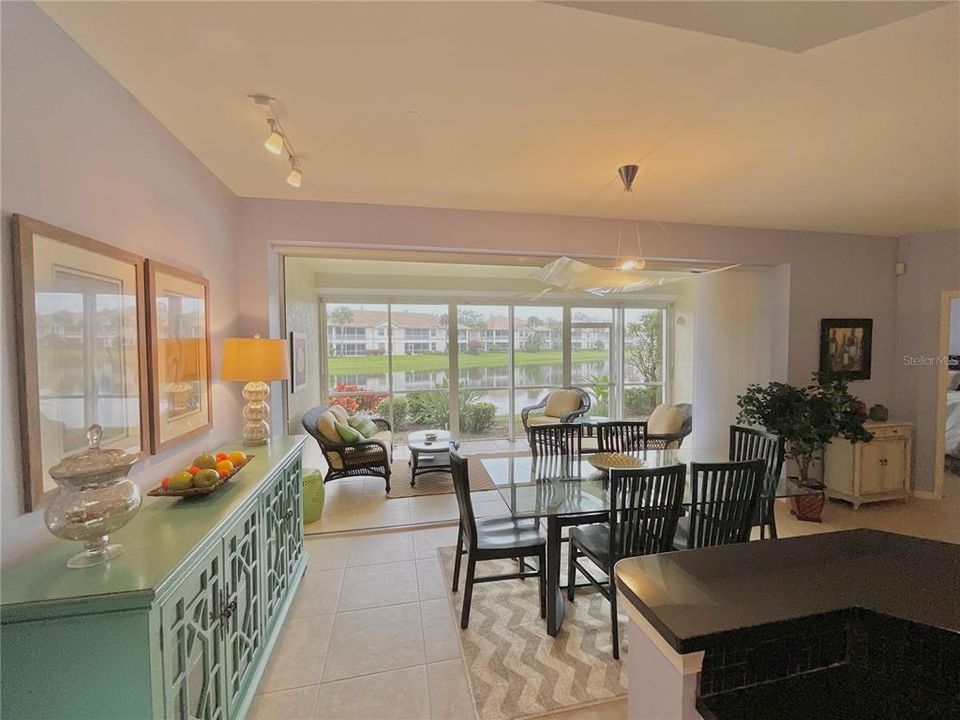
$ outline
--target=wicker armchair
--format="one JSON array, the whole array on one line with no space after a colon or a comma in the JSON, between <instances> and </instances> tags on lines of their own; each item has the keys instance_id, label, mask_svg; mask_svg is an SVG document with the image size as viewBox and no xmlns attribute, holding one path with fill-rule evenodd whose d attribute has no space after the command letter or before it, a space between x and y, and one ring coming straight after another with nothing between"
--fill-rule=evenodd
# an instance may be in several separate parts
<instances>
[{"instance_id":1,"label":"wicker armchair","mask_svg":"<svg viewBox=\"0 0 960 720\"><path fill-rule=\"evenodd\" d=\"M681 447L684 438L692 433L692 405L688 403L682 403L674 406L682 412L684 417L681 427L676 433L656 433L648 432L646 436L646 443L645 447L652 450L663 449L677 449Z\"/></svg>"},{"instance_id":2,"label":"wicker armchair","mask_svg":"<svg viewBox=\"0 0 960 720\"><path fill-rule=\"evenodd\" d=\"M551 391L536 405L525 407L521 410L521 419L525 432L529 434L530 426L534 424L553 424L570 422L576 418L587 413L591 406L590 395L581 388L571 387ZM563 402L564 398L557 393L572 393L578 396L578 405L574 407L569 407L572 403ZM555 415L547 414L548 406L552 404L551 399L563 409ZM544 413L531 417L531 413L540 410Z\"/></svg>"},{"instance_id":3,"label":"wicker armchair","mask_svg":"<svg viewBox=\"0 0 960 720\"><path fill-rule=\"evenodd\" d=\"M326 413L333 414L329 406L319 406L310 410L303 416L302 423L304 428L318 443L328 465L324 483L347 477L366 476L382 477L385 482L385 491L390 492L390 484L392 449L392 430L389 421L383 418L371 418L381 431L375 437L352 443L333 440L322 432L318 424Z\"/></svg>"}]
</instances>

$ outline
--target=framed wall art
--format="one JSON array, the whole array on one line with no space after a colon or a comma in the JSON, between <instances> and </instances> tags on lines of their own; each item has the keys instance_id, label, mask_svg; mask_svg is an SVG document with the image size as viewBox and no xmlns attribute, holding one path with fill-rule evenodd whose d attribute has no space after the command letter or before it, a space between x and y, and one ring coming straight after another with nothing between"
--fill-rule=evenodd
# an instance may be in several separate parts
<instances>
[{"instance_id":1,"label":"framed wall art","mask_svg":"<svg viewBox=\"0 0 960 720\"><path fill-rule=\"evenodd\" d=\"M871 377L873 319L822 319L820 333L820 371L841 374L851 380L865 380Z\"/></svg>"},{"instance_id":2,"label":"framed wall art","mask_svg":"<svg viewBox=\"0 0 960 720\"><path fill-rule=\"evenodd\" d=\"M150 388L151 450L157 453L210 429L212 425L211 355L209 331L209 284L205 278L153 260L147 259L146 264L148 338L148 353Z\"/></svg>"},{"instance_id":3,"label":"framed wall art","mask_svg":"<svg viewBox=\"0 0 960 720\"><path fill-rule=\"evenodd\" d=\"M13 215L15 313L19 346L18 358L20 389L21 438L25 512L33 511L55 484L49 477L49 469L63 458L87 448L86 431L91 424L102 425L102 446L142 456L150 446L146 347L144 258L103 243L21 215Z\"/></svg>"},{"instance_id":4,"label":"framed wall art","mask_svg":"<svg viewBox=\"0 0 960 720\"><path fill-rule=\"evenodd\" d=\"M305 334L291 331L289 334L290 338L290 361L291 365L290 382L291 393L295 393L306 388L308 384L307 349L307 338Z\"/></svg>"}]
</instances>

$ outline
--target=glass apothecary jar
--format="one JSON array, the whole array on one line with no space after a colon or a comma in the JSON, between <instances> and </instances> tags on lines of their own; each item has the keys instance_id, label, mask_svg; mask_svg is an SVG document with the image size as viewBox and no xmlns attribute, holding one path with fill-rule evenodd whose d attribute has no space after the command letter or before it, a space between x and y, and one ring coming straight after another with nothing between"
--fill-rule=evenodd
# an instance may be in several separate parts
<instances>
[{"instance_id":1,"label":"glass apothecary jar","mask_svg":"<svg viewBox=\"0 0 960 720\"><path fill-rule=\"evenodd\" d=\"M100 448L102 429L100 425L92 425L87 431L88 449L65 459L50 470L50 476L59 486L55 496L45 510L44 520L51 533L60 538L84 542L84 549L67 562L67 567L80 568L103 563L123 553L123 545L108 542L110 534L127 524L138 512L141 502L140 491L127 476L137 457L121 450Z\"/></svg>"}]
</instances>

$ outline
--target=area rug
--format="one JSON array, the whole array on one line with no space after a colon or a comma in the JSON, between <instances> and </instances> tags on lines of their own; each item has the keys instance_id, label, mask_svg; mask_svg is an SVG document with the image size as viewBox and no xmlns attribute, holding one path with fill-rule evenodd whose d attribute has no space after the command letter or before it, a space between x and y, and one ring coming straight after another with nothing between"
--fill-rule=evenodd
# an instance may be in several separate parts
<instances>
[{"instance_id":1,"label":"area rug","mask_svg":"<svg viewBox=\"0 0 960 720\"><path fill-rule=\"evenodd\" d=\"M480 720L513 720L619 698L626 695L626 624L624 616L620 620L621 661L613 660L608 603L594 588L578 588L575 603L567 602L564 622L557 637L552 639L547 633L545 620L539 617L537 582L535 578L522 581L503 581L475 585L468 629L459 633L472 693ZM460 593L450 593L455 549L440 547L439 552L448 594L459 627L463 582L461 576ZM478 564L478 575L516 571L514 561L491 561Z\"/></svg>"},{"instance_id":2,"label":"area rug","mask_svg":"<svg viewBox=\"0 0 960 720\"><path fill-rule=\"evenodd\" d=\"M387 496L392 499L418 496L444 494L454 494L451 472L433 472L418 474L415 485L411 486L411 469L407 459L396 459L391 465L391 489ZM507 457L522 453L504 453L500 454L480 454L467 456L471 491L495 490L496 486L483 466L481 461L485 458L496 457Z\"/></svg>"}]
</instances>

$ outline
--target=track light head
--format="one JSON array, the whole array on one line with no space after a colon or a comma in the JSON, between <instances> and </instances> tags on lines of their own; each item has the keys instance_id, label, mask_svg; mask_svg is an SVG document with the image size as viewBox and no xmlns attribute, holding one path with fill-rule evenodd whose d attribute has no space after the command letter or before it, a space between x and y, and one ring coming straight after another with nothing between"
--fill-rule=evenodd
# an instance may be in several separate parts
<instances>
[{"instance_id":1,"label":"track light head","mask_svg":"<svg viewBox=\"0 0 960 720\"><path fill-rule=\"evenodd\" d=\"M269 119L268 122L271 132L269 136L264 143L264 147L273 154L278 155L282 154L284 147L284 138L278 128L277 124L273 119Z\"/></svg>"},{"instance_id":2,"label":"track light head","mask_svg":"<svg viewBox=\"0 0 960 720\"><path fill-rule=\"evenodd\" d=\"M302 172L294 156L290 155L289 157L291 168L291 170L286 180L289 185L295 188L300 188L302 181Z\"/></svg>"}]
</instances>

